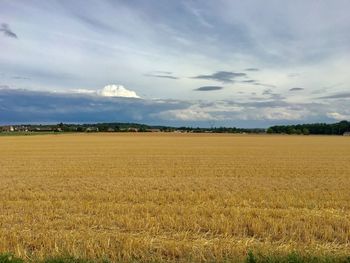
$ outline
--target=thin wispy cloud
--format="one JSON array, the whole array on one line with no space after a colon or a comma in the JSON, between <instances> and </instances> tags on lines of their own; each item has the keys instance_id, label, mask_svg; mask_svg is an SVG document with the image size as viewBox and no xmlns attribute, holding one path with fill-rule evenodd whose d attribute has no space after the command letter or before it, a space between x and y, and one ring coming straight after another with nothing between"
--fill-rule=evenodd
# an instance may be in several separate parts
<instances>
[{"instance_id":1,"label":"thin wispy cloud","mask_svg":"<svg viewBox=\"0 0 350 263\"><path fill-rule=\"evenodd\" d=\"M286 98L283 95L275 92L271 89L265 89L261 94L265 96L269 96L267 97L276 101L284 100Z\"/></svg>"},{"instance_id":2,"label":"thin wispy cloud","mask_svg":"<svg viewBox=\"0 0 350 263\"><path fill-rule=\"evenodd\" d=\"M195 91L212 91L221 90L224 88L220 86L203 86L195 89L193 90Z\"/></svg>"},{"instance_id":3,"label":"thin wispy cloud","mask_svg":"<svg viewBox=\"0 0 350 263\"><path fill-rule=\"evenodd\" d=\"M162 78L171 79L175 80L180 78L171 75L167 75L155 74L145 74L145 76L149 77Z\"/></svg>"},{"instance_id":4,"label":"thin wispy cloud","mask_svg":"<svg viewBox=\"0 0 350 263\"><path fill-rule=\"evenodd\" d=\"M303 91L304 89L305 88L293 87L295 88L291 88L288 90L293 92L294 91Z\"/></svg>"},{"instance_id":5,"label":"thin wispy cloud","mask_svg":"<svg viewBox=\"0 0 350 263\"><path fill-rule=\"evenodd\" d=\"M173 72L167 71L166 71L157 70L153 72L157 74L169 75L173 74Z\"/></svg>"},{"instance_id":6,"label":"thin wispy cloud","mask_svg":"<svg viewBox=\"0 0 350 263\"><path fill-rule=\"evenodd\" d=\"M272 88L276 88L276 85L271 84L267 84L256 81L252 82L253 85L265 87Z\"/></svg>"},{"instance_id":7,"label":"thin wispy cloud","mask_svg":"<svg viewBox=\"0 0 350 263\"><path fill-rule=\"evenodd\" d=\"M16 34L11 30L8 24L4 23L2 23L0 27L0 32L3 32L4 36L17 39L18 38Z\"/></svg>"},{"instance_id":8,"label":"thin wispy cloud","mask_svg":"<svg viewBox=\"0 0 350 263\"><path fill-rule=\"evenodd\" d=\"M330 95L319 97L319 99L345 99L350 98L350 92L342 92L344 93L339 93L331 95Z\"/></svg>"},{"instance_id":9,"label":"thin wispy cloud","mask_svg":"<svg viewBox=\"0 0 350 263\"><path fill-rule=\"evenodd\" d=\"M262 93L262 95L270 95L274 92L270 89L265 89Z\"/></svg>"},{"instance_id":10,"label":"thin wispy cloud","mask_svg":"<svg viewBox=\"0 0 350 263\"><path fill-rule=\"evenodd\" d=\"M144 74L144 76L148 77L161 78L175 80L179 79L179 77L173 75L173 72L168 71L156 70L157 71L153 71L149 73Z\"/></svg>"},{"instance_id":11,"label":"thin wispy cloud","mask_svg":"<svg viewBox=\"0 0 350 263\"><path fill-rule=\"evenodd\" d=\"M292 78L296 78L300 76L302 74L296 73L292 73L288 74L288 77Z\"/></svg>"},{"instance_id":12,"label":"thin wispy cloud","mask_svg":"<svg viewBox=\"0 0 350 263\"><path fill-rule=\"evenodd\" d=\"M23 76L13 76L12 79L21 80L29 80L30 78Z\"/></svg>"},{"instance_id":13,"label":"thin wispy cloud","mask_svg":"<svg viewBox=\"0 0 350 263\"><path fill-rule=\"evenodd\" d=\"M236 78L248 76L246 75L248 74L239 72L221 71L214 72L216 73L205 75L198 75L191 78L196 79L214 80L225 83L233 83Z\"/></svg>"},{"instance_id":14,"label":"thin wispy cloud","mask_svg":"<svg viewBox=\"0 0 350 263\"><path fill-rule=\"evenodd\" d=\"M244 83L256 83L256 80L248 79L250 80L244 80L240 82Z\"/></svg>"}]
</instances>

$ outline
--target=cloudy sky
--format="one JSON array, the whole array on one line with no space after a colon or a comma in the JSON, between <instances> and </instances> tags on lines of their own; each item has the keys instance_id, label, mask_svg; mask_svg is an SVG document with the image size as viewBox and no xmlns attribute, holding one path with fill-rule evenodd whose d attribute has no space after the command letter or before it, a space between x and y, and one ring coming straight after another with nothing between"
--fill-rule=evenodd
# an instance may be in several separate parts
<instances>
[{"instance_id":1,"label":"cloudy sky","mask_svg":"<svg viewBox=\"0 0 350 263\"><path fill-rule=\"evenodd\" d=\"M211 0L186 1L178 0L130 0L126 1L108 0L59 0L0 0L0 123L127 121L155 124L210 126L266 127L273 124L316 122L334 122L350 118L350 5L349 0L320 1L316 0L281 1L277 0Z\"/></svg>"}]
</instances>

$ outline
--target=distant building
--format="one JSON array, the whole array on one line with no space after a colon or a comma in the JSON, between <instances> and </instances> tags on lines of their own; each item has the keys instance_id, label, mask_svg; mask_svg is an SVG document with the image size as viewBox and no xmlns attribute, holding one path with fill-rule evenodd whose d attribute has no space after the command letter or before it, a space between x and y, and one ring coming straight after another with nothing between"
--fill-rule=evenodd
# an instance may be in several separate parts
<instances>
[{"instance_id":1,"label":"distant building","mask_svg":"<svg viewBox=\"0 0 350 263\"><path fill-rule=\"evenodd\" d=\"M172 132L176 133L188 133L188 131L184 130L176 130Z\"/></svg>"},{"instance_id":2,"label":"distant building","mask_svg":"<svg viewBox=\"0 0 350 263\"><path fill-rule=\"evenodd\" d=\"M37 127L36 126L35 131L40 132L50 132L54 130L50 127Z\"/></svg>"},{"instance_id":3,"label":"distant building","mask_svg":"<svg viewBox=\"0 0 350 263\"><path fill-rule=\"evenodd\" d=\"M107 132L115 132L115 129L110 127L107 129Z\"/></svg>"},{"instance_id":4,"label":"distant building","mask_svg":"<svg viewBox=\"0 0 350 263\"><path fill-rule=\"evenodd\" d=\"M128 132L138 132L139 131L138 128L136 128L130 127L129 129L128 127Z\"/></svg>"},{"instance_id":5,"label":"distant building","mask_svg":"<svg viewBox=\"0 0 350 263\"><path fill-rule=\"evenodd\" d=\"M2 128L1 126L1 131L4 132L14 132L15 130L13 126L3 126Z\"/></svg>"},{"instance_id":6,"label":"distant building","mask_svg":"<svg viewBox=\"0 0 350 263\"><path fill-rule=\"evenodd\" d=\"M161 130L159 129L148 129L145 131L150 132L161 132Z\"/></svg>"},{"instance_id":7,"label":"distant building","mask_svg":"<svg viewBox=\"0 0 350 263\"><path fill-rule=\"evenodd\" d=\"M350 132L344 132L343 136L350 136Z\"/></svg>"},{"instance_id":8,"label":"distant building","mask_svg":"<svg viewBox=\"0 0 350 263\"><path fill-rule=\"evenodd\" d=\"M28 127L24 126L17 126L16 128L15 126L15 131L24 132L28 132L28 130L29 132Z\"/></svg>"},{"instance_id":9,"label":"distant building","mask_svg":"<svg viewBox=\"0 0 350 263\"><path fill-rule=\"evenodd\" d=\"M97 132L100 130L96 127L89 127L84 131L89 132Z\"/></svg>"}]
</instances>

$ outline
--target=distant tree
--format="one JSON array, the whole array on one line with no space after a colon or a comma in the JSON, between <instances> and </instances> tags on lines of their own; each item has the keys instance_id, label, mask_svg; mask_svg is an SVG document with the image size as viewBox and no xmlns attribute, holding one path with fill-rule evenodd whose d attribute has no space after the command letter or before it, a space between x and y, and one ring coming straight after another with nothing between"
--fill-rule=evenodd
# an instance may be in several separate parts
<instances>
[{"instance_id":1,"label":"distant tree","mask_svg":"<svg viewBox=\"0 0 350 263\"><path fill-rule=\"evenodd\" d=\"M276 133L273 128L274 127L271 127L267 129L267 133L269 134Z\"/></svg>"},{"instance_id":2,"label":"distant tree","mask_svg":"<svg viewBox=\"0 0 350 263\"><path fill-rule=\"evenodd\" d=\"M302 131L303 134L305 135L309 135L310 133L308 129L307 128L303 128Z\"/></svg>"}]
</instances>

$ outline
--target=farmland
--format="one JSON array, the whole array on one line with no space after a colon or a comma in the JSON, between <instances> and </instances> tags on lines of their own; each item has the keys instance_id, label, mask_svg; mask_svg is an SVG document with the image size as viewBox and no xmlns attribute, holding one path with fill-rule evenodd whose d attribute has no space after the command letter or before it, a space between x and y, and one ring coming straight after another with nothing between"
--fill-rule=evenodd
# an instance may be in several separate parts
<instances>
[{"instance_id":1,"label":"farmland","mask_svg":"<svg viewBox=\"0 0 350 263\"><path fill-rule=\"evenodd\" d=\"M76 134L0 137L0 253L9 252L24 259L39 258L67 254L78 258L119 260L124 261L222 261L228 259L244 259L249 250L262 254L285 254L295 251L305 254L319 256L332 255L342 257L350 254L350 138L331 136L302 136L202 134L139 134L135 133L101 134Z\"/></svg>"}]
</instances>

